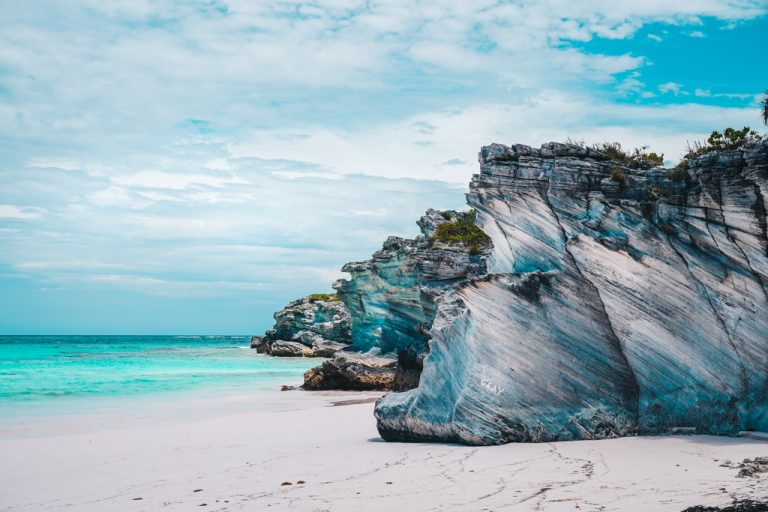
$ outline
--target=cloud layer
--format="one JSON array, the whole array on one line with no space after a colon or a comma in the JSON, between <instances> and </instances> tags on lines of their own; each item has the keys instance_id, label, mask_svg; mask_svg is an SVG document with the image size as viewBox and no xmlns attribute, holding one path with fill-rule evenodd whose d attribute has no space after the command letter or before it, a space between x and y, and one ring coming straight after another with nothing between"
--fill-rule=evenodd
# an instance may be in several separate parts
<instances>
[{"instance_id":1,"label":"cloud layer","mask_svg":"<svg viewBox=\"0 0 768 512\"><path fill-rule=\"evenodd\" d=\"M649 145L676 161L685 143L723 125L756 125L755 97L761 90L718 90L716 83L680 83L676 76L653 82L646 71L658 69L660 57L640 51L640 41L663 46L673 35L706 41L764 20L768 2L753 0L570 2L562 0L502 2L392 1L251 2L236 0L133 2L83 0L76 2L20 2L4 7L4 29L0 34L0 303L0 327L8 332L104 331L143 332L255 332L267 326L271 311L293 296L327 289L343 261L365 258L389 234L415 234L414 220L428 207L462 207L464 186L475 169L478 147L491 142L538 144L570 137L589 141L618 140L629 146ZM608 43L637 40L637 49L615 49Z\"/></svg>"}]
</instances>

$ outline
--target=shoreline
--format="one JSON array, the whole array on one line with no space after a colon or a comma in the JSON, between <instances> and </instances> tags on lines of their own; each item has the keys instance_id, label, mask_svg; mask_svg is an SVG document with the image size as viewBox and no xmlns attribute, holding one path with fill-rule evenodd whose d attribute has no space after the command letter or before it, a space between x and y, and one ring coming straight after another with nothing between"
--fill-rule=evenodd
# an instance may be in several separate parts
<instances>
[{"instance_id":1,"label":"shoreline","mask_svg":"<svg viewBox=\"0 0 768 512\"><path fill-rule=\"evenodd\" d=\"M142 413L75 415L62 422L28 425L26 430L0 433L0 511L60 510L103 511L189 510L193 506L209 510L388 511L401 506L410 511L447 510L475 511L526 510L681 511L693 505L727 505L734 498L766 498L766 478L736 478L737 470L720 464L768 455L768 443L754 439L699 436L633 437L610 440L474 447L434 443L383 443L376 430L372 402L382 393L277 391L211 399L179 401L169 407L148 407Z\"/></svg>"}]
</instances>

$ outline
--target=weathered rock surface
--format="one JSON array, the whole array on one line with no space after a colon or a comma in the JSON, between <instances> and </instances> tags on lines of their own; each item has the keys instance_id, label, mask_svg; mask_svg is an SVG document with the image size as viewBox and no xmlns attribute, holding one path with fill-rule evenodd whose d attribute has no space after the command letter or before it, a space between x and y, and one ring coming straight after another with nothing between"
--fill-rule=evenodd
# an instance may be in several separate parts
<instances>
[{"instance_id":1,"label":"weathered rock surface","mask_svg":"<svg viewBox=\"0 0 768 512\"><path fill-rule=\"evenodd\" d=\"M256 349L258 353L266 353L269 348L269 344L265 341L263 336L252 336L251 338L250 345L251 349Z\"/></svg>"},{"instance_id":2,"label":"weathered rock surface","mask_svg":"<svg viewBox=\"0 0 768 512\"><path fill-rule=\"evenodd\" d=\"M313 356L313 349L301 343L283 340L275 340L270 346L269 354L278 357L309 357Z\"/></svg>"},{"instance_id":3,"label":"weathered rock surface","mask_svg":"<svg viewBox=\"0 0 768 512\"><path fill-rule=\"evenodd\" d=\"M338 280L333 286L349 311L352 327L352 348L361 351L377 348L384 352L395 352L413 347L419 352L424 352L429 329L435 316L434 299L460 281L486 273L486 256L490 251L490 243L474 249L458 243L445 243L432 239L437 226L473 215L466 212L447 211L443 212L430 209L417 223L423 234L412 240L393 236L385 241L381 250L376 252L370 260L345 264L341 270L350 274L350 280Z\"/></svg>"},{"instance_id":4,"label":"weathered rock surface","mask_svg":"<svg viewBox=\"0 0 768 512\"><path fill-rule=\"evenodd\" d=\"M255 348L259 352L281 357L332 357L335 353L348 347L351 341L350 320L347 310L343 303L337 300L317 300L312 295L291 302L284 308L274 314L275 324L264 336L254 336L251 340L251 348Z\"/></svg>"},{"instance_id":5,"label":"weathered rock surface","mask_svg":"<svg viewBox=\"0 0 768 512\"><path fill-rule=\"evenodd\" d=\"M275 340L291 340L310 346L324 339L342 343L349 343L351 340L349 315L343 303L337 300L313 300L312 295L291 302L281 310L274 314L275 324L264 336L266 342L271 344Z\"/></svg>"},{"instance_id":6,"label":"weathered rock surface","mask_svg":"<svg viewBox=\"0 0 768 512\"><path fill-rule=\"evenodd\" d=\"M395 376L395 369L397 361L394 357L370 356L358 354L346 354L342 356L337 356L333 359L326 361L321 365L304 373L304 388L314 390L329 390L333 389L354 390L388 390L392 389Z\"/></svg>"},{"instance_id":7,"label":"weathered rock surface","mask_svg":"<svg viewBox=\"0 0 768 512\"><path fill-rule=\"evenodd\" d=\"M756 457L753 459L745 459L738 465L739 471L736 477L743 478L759 477L764 473L768 473L768 457Z\"/></svg>"},{"instance_id":8,"label":"weathered rock surface","mask_svg":"<svg viewBox=\"0 0 768 512\"><path fill-rule=\"evenodd\" d=\"M476 223L494 240L486 276L457 281L430 302L416 296L413 286L422 279L414 270L417 250L398 242L370 262L350 267L353 282L336 285L344 302L362 304L352 313L353 343L397 347L400 339L415 340L434 312L429 345L417 389L387 395L377 402L375 413L381 435L388 440L438 440L473 444L603 438L637 433L658 434L679 430L733 435L742 430L768 431L768 274L766 196L768 192L768 141L734 151L705 155L690 161L686 179L672 180L668 169L636 170L622 167L594 149L553 143L536 148L492 144L480 152L481 173L473 177L467 203L477 211Z\"/></svg>"}]
</instances>

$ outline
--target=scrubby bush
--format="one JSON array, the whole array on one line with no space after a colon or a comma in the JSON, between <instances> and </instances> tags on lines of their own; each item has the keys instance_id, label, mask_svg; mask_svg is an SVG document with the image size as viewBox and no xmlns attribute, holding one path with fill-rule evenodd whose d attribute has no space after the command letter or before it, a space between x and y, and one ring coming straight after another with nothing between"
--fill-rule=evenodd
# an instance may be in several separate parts
<instances>
[{"instance_id":1,"label":"scrubby bush","mask_svg":"<svg viewBox=\"0 0 768 512\"><path fill-rule=\"evenodd\" d=\"M442 223L437 226L434 233L431 238L431 243L438 242L450 245L461 245L468 248L470 254L475 255L480 253L484 247L490 243L490 238L478 227L474 223L476 214L472 209L467 215L461 216L454 221Z\"/></svg>"},{"instance_id":2,"label":"scrubby bush","mask_svg":"<svg viewBox=\"0 0 768 512\"><path fill-rule=\"evenodd\" d=\"M319 293L314 294L310 294L308 297L309 302L312 303L320 301L327 302L337 302L341 300L337 294Z\"/></svg>"},{"instance_id":3,"label":"scrubby bush","mask_svg":"<svg viewBox=\"0 0 768 512\"><path fill-rule=\"evenodd\" d=\"M663 165L664 155L660 155L654 152L647 153L648 146L637 148L631 151L625 151L619 142L604 142L593 145L594 149L604 154L613 161L630 168L635 169L648 169Z\"/></svg>"},{"instance_id":4,"label":"scrubby bush","mask_svg":"<svg viewBox=\"0 0 768 512\"><path fill-rule=\"evenodd\" d=\"M714 130L705 142L696 141L688 144L688 151L682 158L686 160L698 156L707 154L716 151L726 151L739 149L747 143L760 141L762 138L757 132L746 127L740 130L728 127L721 132Z\"/></svg>"},{"instance_id":5,"label":"scrubby bush","mask_svg":"<svg viewBox=\"0 0 768 512\"><path fill-rule=\"evenodd\" d=\"M626 174L622 170L618 168L613 168L610 173L610 177L614 182L618 183L620 189L625 189L628 184Z\"/></svg>"}]
</instances>

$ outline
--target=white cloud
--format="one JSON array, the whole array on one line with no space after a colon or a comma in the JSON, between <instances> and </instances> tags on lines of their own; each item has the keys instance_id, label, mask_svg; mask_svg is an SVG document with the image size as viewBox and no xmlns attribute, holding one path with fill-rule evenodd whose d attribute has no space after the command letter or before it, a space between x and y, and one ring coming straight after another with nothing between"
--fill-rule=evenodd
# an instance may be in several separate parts
<instances>
[{"instance_id":1,"label":"white cloud","mask_svg":"<svg viewBox=\"0 0 768 512\"><path fill-rule=\"evenodd\" d=\"M228 184L246 183L242 179L232 176L180 173L175 173L155 171L142 171L128 175L115 177L113 180L116 184L126 186L178 190L186 189L197 186L203 186L221 188Z\"/></svg>"},{"instance_id":2,"label":"white cloud","mask_svg":"<svg viewBox=\"0 0 768 512\"><path fill-rule=\"evenodd\" d=\"M674 160L682 151L686 140L708 133L712 126L748 124L754 114L751 109L708 107L692 104L649 107L618 105L546 90L518 104L498 104L476 105L465 109L431 112L364 132L336 130L331 131L324 127L306 130L312 135L300 143L283 143L279 133L267 132L255 133L251 142L231 145L230 149L234 158L256 157L279 159L290 157L330 169L338 173L358 172L390 178L421 178L464 184L477 169L476 156L480 147L491 142L539 144L553 140L565 140L571 136L595 142L608 139L638 146L650 144ZM425 134L412 128L424 124L432 127L428 147L415 143L424 140ZM668 85L661 92L679 90L679 84ZM446 156L452 157L451 163L447 165Z\"/></svg>"},{"instance_id":3,"label":"white cloud","mask_svg":"<svg viewBox=\"0 0 768 512\"><path fill-rule=\"evenodd\" d=\"M683 85L675 82L667 82L659 85L658 88L659 92L663 94L670 93L677 95L681 94L683 91Z\"/></svg>"},{"instance_id":4,"label":"white cloud","mask_svg":"<svg viewBox=\"0 0 768 512\"><path fill-rule=\"evenodd\" d=\"M46 211L44 209L36 207L19 207L14 205L0 204L0 219L28 220L40 218Z\"/></svg>"}]
</instances>

